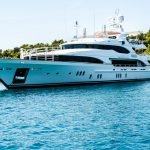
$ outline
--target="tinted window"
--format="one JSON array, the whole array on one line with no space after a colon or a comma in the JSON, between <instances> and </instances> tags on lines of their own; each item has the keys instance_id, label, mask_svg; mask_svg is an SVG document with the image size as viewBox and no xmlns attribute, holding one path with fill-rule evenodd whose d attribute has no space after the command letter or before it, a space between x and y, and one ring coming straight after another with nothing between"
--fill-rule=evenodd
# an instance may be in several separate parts
<instances>
[{"instance_id":1,"label":"tinted window","mask_svg":"<svg viewBox=\"0 0 150 150\"><path fill-rule=\"evenodd\" d=\"M47 57L46 55L46 60L48 60L52 61L54 57L54 61L70 62L80 62L95 63L101 64L104 62L100 60L99 59L91 57L79 56L73 56L63 55L59 55L51 56L53 55L48 55ZM41 56L33 56L32 55L31 60L45 60L45 56L43 55L39 55ZM26 60L30 59L28 58L30 57L25 57Z\"/></svg>"},{"instance_id":2,"label":"tinted window","mask_svg":"<svg viewBox=\"0 0 150 150\"><path fill-rule=\"evenodd\" d=\"M112 60L112 64L116 66L119 66L117 65L122 66L134 66L139 67L144 66L142 67L146 66L142 61L138 60Z\"/></svg>"},{"instance_id":3,"label":"tinted window","mask_svg":"<svg viewBox=\"0 0 150 150\"><path fill-rule=\"evenodd\" d=\"M90 57L78 56L74 56L60 55L56 55L58 56L54 56L54 60L56 61L71 62L80 62L95 63L101 64L104 63L100 60L96 58Z\"/></svg>"},{"instance_id":4,"label":"tinted window","mask_svg":"<svg viewBox=\"0 0 150 150\"><path fill-rule=\"evenodd\" d=\"M129 52L126 48L119 46L109 45L105 45L91 44L67 44L69 45L64 45L63 44L62 49L72 49L85 48L96 49L109 50L113 50L119 53L124 53L128 54Z\"/></svg>"}]
</instances>

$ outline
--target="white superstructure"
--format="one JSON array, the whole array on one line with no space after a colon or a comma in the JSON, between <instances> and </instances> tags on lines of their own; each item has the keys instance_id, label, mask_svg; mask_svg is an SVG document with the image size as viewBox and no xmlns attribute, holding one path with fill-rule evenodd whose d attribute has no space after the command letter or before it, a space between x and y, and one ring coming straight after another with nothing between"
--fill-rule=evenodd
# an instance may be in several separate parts
<instances>
[{"instance_id":1,"label":"white superstructure","mask_svg":"<svg viewBox=\"0 0 150 150\"><path fill-rule=\"evenodd\" d=\"M148 58L147 56L141 56L135 53L135 48L143 49L147 48L141 43L127 40L127 34L123 31L122 22L125 17L119 16L117 20L117 24L113 19L113 27L121 29L121 33L115 37L113 36L101 38L81 38L62 44L59 49L41 48L27 51L21 50L21 60L0 60L0 78L1 84L5 85L8 88L22 87L39 86L73 84L93 83L112 82L125 81L142 80L146 80L150 79L150 68Z\"/></svg>"}]
</instances>

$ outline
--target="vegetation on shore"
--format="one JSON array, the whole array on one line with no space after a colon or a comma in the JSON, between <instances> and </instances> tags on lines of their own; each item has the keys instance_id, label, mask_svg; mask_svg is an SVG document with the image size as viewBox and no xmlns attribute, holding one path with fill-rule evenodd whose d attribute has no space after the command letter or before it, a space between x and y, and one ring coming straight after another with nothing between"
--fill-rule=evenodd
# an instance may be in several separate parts
<instances>
[{"instance_id":1,"label":"vegetation on shore","mask_svg":"<svg viewBox=\"0 0 150 150\"><path fill-rule=\"evenodd\" d=\"M145 33L142 33L136 36L131 36L128 38L133 39L137 39L141 41L143 41L143 42L146 46L147 48L144 52L144 54L146 54L150 55L150 29L148 32L144 34Z\"/></svg>"},{"instance_id":2,"label":"vegetation on shore","mask_svg":"<svg viewBox=\"0 0 150 150\"><path fill-rule=\"evenodd\" d=\"M23 45L19 47L15 47L14 49L10 49L4 50L4 51L0 53L0 58L5 58L16 59L20 57L20 50L21 48L26 49L30 49L44 47L58 47L59 45L64 43L64 40L62 39L60 40L54 40L51 44L47 43L46 44L42 43L38 43L34 45L26 44ZM136 36L130 36L129 38L133 39L137 39L141 41L144 41L142 42L146 45L147 49L144 52L144 54L149 54L150 56L150 29L148 32L144 34L145 33L142 33Z\"/></svg>"},{"instance_id":3,"label":"vegetation on shore","mask_svg":"<svg viewBox=\"0 0 150 150\"><path fill-rule=\"evenodd\" d=\"M4 50L4 51L0 53L0 58L15 59L21 58L20 57L20 50L21 48L26 49L40 48L43 47L58 47L59 45L64 43L65 42L61 39L62 40L54 40L51 44L47 43L46 44L42 43L38 43L33 45L27 44L25 44L19 47L15 47L14 49L10 49Z\"/></svg>"}]
</instances>

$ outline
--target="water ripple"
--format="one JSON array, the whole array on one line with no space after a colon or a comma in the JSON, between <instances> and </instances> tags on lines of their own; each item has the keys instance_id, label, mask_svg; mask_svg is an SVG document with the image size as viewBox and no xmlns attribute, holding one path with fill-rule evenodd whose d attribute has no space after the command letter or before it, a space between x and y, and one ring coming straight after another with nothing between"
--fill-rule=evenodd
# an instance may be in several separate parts
<instances>
[{"instance_id":1,"label":"water ripple","mask_svg":"<svg viewBox=\"0 0 150 150\"><path fill-rule=\"evenodd\" d=\"M14 150L19 149L54 149L77 150L90 149L95 150L99 149L106 150L149 150L150 148L150 98L150 82L135 82L131 83L124 83L88 86L62 87L37 89L9 90L0 92L0 149L5 150L9 149Z\"/></svg>"}]
</instances>

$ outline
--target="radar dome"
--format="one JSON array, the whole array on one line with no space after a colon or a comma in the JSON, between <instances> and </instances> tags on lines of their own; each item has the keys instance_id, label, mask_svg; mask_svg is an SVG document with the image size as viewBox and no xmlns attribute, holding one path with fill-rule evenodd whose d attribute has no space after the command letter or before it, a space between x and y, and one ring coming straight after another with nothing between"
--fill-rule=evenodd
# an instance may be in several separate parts
<instances>
[{"instance_id":1,"label":"radar dome","mask_svg":"<svg viewBox=\"0 0 150 150\"><path fill-rule=\"evenodd\" d=\"M122 23L124 20L124 16L118 16L117 19L119 23Z\"/></svg>"}]
</instances>

